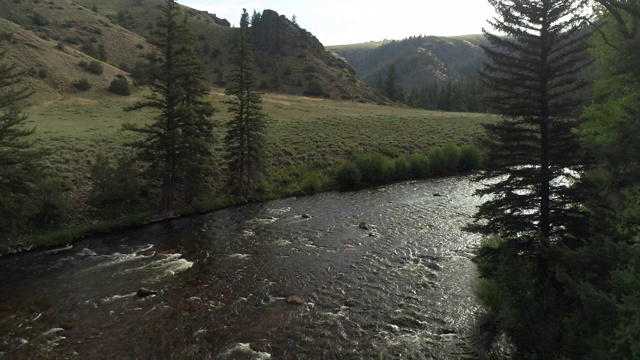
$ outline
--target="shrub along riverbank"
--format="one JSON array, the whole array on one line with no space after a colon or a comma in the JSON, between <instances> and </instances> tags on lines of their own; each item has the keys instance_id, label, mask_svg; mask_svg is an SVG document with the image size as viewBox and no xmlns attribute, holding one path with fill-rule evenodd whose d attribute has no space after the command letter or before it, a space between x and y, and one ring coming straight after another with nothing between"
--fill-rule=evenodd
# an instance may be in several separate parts
<instances>
[{"instance_id":1,"label":"shrub along riverbank","mask_svg":"<svg viewBox=\"0 0 640 360\"><path fill-rule=\"evenodd\" d=\"M282 95L265 94L264 108L271 118L267 128L268 172L253 200L260 201L291 196L299 196L339 189L352 189L406 180L454 174L473 169L466 164L475 152L471 146L456 147L453 143L471 143L482 131L480 125L496 121L493 115L438 112ZM142 124L151 116L146 113L125 113L122 109L136 98L91 99L71 98L27 108L28 125L38 128L32 139L50 153L44 164L50 172L56 175L64 190L63 196L68 204L51 209L59 220L42 227L33 227L0 243L0 252L6 252L7 247L20 243L22 247L66 244L78 238L158 221L156 194L136 187L132 174L136 169L128 169L126 163L118 163L130 150L124 145L132 140L131 135L121 131L122 122ZM220 187L224 182L224 169L220 168L210 194L191 204L183 204L173 213L183 215L203 213L248 201L225 196ZM355 165L361 178L349 185L340 178L349 162ZM221 125L228 120L229 114L219 112L214 116ZM211 95L213 103L218 104L225 98L219 91ZM95 192L102 186L106 193ZM221 126L216 135L222 136Z\"/></svg>"}]
</instances>

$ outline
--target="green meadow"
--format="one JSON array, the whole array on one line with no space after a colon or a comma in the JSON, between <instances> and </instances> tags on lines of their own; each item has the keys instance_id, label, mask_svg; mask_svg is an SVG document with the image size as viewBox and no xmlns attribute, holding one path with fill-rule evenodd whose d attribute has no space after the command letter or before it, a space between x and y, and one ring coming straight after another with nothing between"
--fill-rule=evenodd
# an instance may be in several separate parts
<instances>
[{"instance_id":1,"label":"green meadow","mask_svg":"<svg viewBox=\"0 0 640 360\"><path fill-rule=\"evenodd\" d=\"M268 129L268 176L259 197L266 199L307 194L322 191L339 189L335 179L340 166L358 154L375 153L393 157L416 154L426 156L431 148L449 143L474 144L482 131L482 124L495 121L496 116L484 114L436 112L358 102L342 101L274 94L264 94L263 107L270 118ZM154 114L149 111L126 112L124 108L143 97L143 92L130 97L96 96L89 98L68 97L55 101L27 107L28 125L37 128L32 140L49 152L46 165L61 178L67 190L64 195L70 200L69 218L63 230L22 240L39 244L60 244L93 233L145 223L153 217L153 203L135 213L114 213L98 216L87 203L91 188L90 170L100 152L112 160L131 153L126 143L133 139L134 134L121 130L124 123L142 124L153 119ZM217 108L218 136L221 140L225 131L224 124L230 117L223 102L225 95L218 89L211 94L211 99ZM233 204L237 201L224 196L215 196L211 201L194 208L179 210L183 214L206 211ZM224 163L219 159L219 185L224 184ZM221 141L216 145L216 156L221 160L223 147Z\"/></svg>"},{"instance_id":2,"label":"green meadow","mask_svg":"<svg viewBox=\"0 0 640 360\"><path fill-rule=\"evenodd\" d=\"M495 116L484 114L436 112L389 106L283 95L264 94L264 111L270 116L268 134L270 171L276 183L279 177L297 169L315 167L325 172L331 171L342 160L347 160L352 154L372 152L413 154L418 153L425 154L430 148L450 142L461 144L473 144L482 130L481 124L495 120ZM36 127L35 141L52 153L48 159L49 166L71 185L73 197L80 201L90 185L89 169L100 151L113 158L130 152L125 143L132 138L132 134L122 131L122 123L140 124L153 118L153 113L146 111L127 112L123 109L141 97L109 97L102 99L68 98L27 108L28 124ZM215 117L219 123L218 132L221 138L224 131L224 124L230 116L222 102L225 96L218 90L210 95L218 110Z\"/></svg>"}]
</instances>

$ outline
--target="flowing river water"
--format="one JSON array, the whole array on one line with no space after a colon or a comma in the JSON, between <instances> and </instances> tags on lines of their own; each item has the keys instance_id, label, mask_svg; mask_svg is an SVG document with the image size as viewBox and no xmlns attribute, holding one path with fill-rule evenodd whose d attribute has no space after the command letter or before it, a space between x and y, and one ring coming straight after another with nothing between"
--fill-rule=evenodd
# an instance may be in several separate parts
<instances>
[{"instance_id":1,"label":"flowing river water","mask_svg":"<svg viewBox=\"0 0 640 360\"><path fill-rule=\"evenodd\" d=\"M472 294L478 271L471 260L480 238L460 230L481 200L472 196L476 185L466 178L448 178L422 182L404 183L357 192L331 193L246 205L115 234L88 239L63 248L0 258L0 359L451 359L472 358L469 339L480 307ZM142 286L158 293L141 299L135 293ZM362 222L376 226L367 231L358 225Z\"/></svg>"}]
</instances>

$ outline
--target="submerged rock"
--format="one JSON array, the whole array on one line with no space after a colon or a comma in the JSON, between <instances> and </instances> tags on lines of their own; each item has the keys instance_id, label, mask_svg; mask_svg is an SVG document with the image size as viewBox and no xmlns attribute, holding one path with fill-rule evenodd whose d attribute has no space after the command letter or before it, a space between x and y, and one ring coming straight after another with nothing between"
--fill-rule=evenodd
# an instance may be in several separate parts
<instances>
[{"instance_id":1,"label":"submerged rock","mask_svg":"<svg viewBox=\"0 0 640 360\"><path fill-rule=\"evenodd\" d=\"M143 287L140 287L136 293L136 296L143 298L152 295L157 295L157 292L153 290Z\"/></svg>"},{"instance_id":2,"label":"submerged rock","mask_svg":"<svg viewBox=\"0 0 640 360\"><path fill-rule=\"evenodd\" d=\"M306 213L302 213L304 214L301 214L301 217L304 219L309 219L312 217L308 214Z\"/></svg>"},{"instance_id":3,"label":"submerged rock","mask_svg":"<svg viewBox=\"0 0 640 360\"><path fill-rule=\"evenodd\" d=\"M250 347L253 351L265 353L269 353L271 349L270 350L270 345L264 342L253 342L249 344Z\"/></svg>"},{"instance_id":4,"label":"submerged rock","mask_svg":"<svg viewBox=\"0 0 640 360\"><path fill-rule=\"evenodd\" d=\"M289 304L298 305L302 305L306 303L300 296L296 295L291 295L286 298L286 302Z\"/></svg>"},{"instance_id":5,"label":"submerged rock","mask_svg":"<svg viewBox=\"0 0 640 360\"><path fill-rule=\"evenodd\" d=\"M359 226L360 229L367 230L375 230L376 228L376 226L372 224L369 224L364 221L361 221L358 226Z\"/></svg>"}]
</instances>

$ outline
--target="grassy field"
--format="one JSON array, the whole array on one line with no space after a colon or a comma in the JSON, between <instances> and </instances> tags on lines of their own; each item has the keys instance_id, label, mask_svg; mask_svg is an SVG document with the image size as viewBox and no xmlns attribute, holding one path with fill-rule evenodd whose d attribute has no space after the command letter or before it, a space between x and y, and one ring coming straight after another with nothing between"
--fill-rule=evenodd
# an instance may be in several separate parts
<instances>
[{"instance_id":1,"label":"grassy field","mask_svg":"<svg viewBox=\"0 0 640 360\"><path fill-rule=\"evenodd\" d=\"M372 152L387 154L426 154L430 148L448 143L472 144L482 131L481 123L496 121L494 116L482 114L434 112L397 107L285 95L265 94L264 99L264 110L271 118L268 128L269 163L268 198L303 194L309 191L301 191L311 179L322 185L313 187L313 192L336 188L332 180L339 165L354 154ZM153 113L146 111L125 112L125 107L140 99L143 94L138 93L130 97L111 96L86 98L68 97L60 100L27 107L25 111L29 118L28 125L37 128L32 140L52 154L47 159L48 166L63 179L69 190L65 193L71 201L72 209L70 224L64 224L70 231L65 230L59 235L54 232L51 237L27 239L29 243L46 244L63 243L87 234L144 223L151 216L142 214L120 214L121 218L92 218L86 201L91 187L90 169L100 152L113 159L131 152L124 144L134 136L122 130L123 123L143 124L153 119ZM219 124L218 130L219 139L224 135L224 123L231 117L222 101L225 97L219 88L211 94L211 99L218 109L215 117ZM231 204L224 196L195 211L200 211ZM216 147L217 155L222 155L222 145L220 141Z\"/></svg>"},{"instance_id":2,"label":"grassy field","mask_svg":"<svg viewBox=\"0 0 640 360\"><path fill-rule=\"evenodd\" d=\"M480 132L482 123L493 120L493 116L481 114L436 112L370 104L283 95L267 94L264 98L264 110L271 118L268 131L270 162L274 175L283 169L295 167L329 167L357 152L376 152L426 153L429 148L449 142L462 144L473 143ZM52 152L49 158L50 166L77 189L83 189L89 185L89 169L99 151L114 157L129 151L122 146L132 135L121 130L123 123L141 124L153 117L151 112L125 112L123 108L140 98L111 96L105 99L68 98L27 108L29 124L36 127L35 141ZM224 131L222 125L230 116L221 102L225 95L219 90L213 92L211 97L218 110L215 118L220 122L219 134Z\"/></svg>"}]
</instances>

